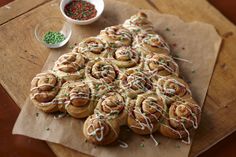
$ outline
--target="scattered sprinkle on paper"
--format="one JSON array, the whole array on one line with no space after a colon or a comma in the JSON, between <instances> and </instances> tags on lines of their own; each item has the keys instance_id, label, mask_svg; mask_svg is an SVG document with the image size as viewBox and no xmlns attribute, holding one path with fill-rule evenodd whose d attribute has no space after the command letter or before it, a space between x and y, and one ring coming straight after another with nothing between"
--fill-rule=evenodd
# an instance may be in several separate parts
<instances>
[{"instance_id":1,"label":"scattered sprinkle on paper","mask_svg":"<svg viewBox=\"0 0 236 157\"><path fill-rule=\"evenodd\" d=\"M36 117L40 116L39 115L38 111L36 114Z\"/></svg>"},{"instance_id":2,"label":"scattered sprinkle on paper","mask_svg":"<svg viewBox=\"0 0 236 157\"><path fill-rule=\"evenodd\" d=\"M194 73L197 71L195 70L190 71L193 73Z\"/></svg>"},{"instance_id":3,"label":"scattered sprinkle on paper","mask_svg":"<svg viewBox=\"0 0 236 157\"><path fill-rule=\"evenodd\" d=\"M169 31L170 31L170 29L168 27L164 30Z\"/></svg>"},{"instance_id":4,"label":"scattered sprinkle on paper","mask_svg":"<svg viewBox=\"0 0 236 157\"><path fill-rule=\"evenodd\" d=\"M141 143L140 146L141 147L143 148L144 147L144 143Z\"/></svg>"},{"instance_id":5,"label":"scattered sprinkle on paper","mask_svg":"<svg viewBox=\"0 0 236 157\"><path fill-rule=\"evenodd\" d=\"M48 131L51 129L49 128L45 129Z\"/></svg>"}]
</instances>

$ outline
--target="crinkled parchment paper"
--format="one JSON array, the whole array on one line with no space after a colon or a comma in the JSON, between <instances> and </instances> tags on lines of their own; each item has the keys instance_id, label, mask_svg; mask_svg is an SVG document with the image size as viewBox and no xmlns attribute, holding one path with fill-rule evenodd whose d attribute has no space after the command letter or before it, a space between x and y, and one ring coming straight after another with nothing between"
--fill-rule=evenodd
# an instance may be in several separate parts
<instances>
[{"instance_id":1,"label":"crinkled parchment paper","mask_svg":"<svg viewBox=\"0 0 236 157\"><path fill-rule=\"evenodd\" d=\"M153 141L147 136L140 136L133 133L128 128L123 128L121 134L120 139L128 144L130 146L125 149L120 147L118 143L111 146L96 146L86 142L82 132L83 120L80 120L69 117L55 119L53 115L49 115L42 112L35 108L28 98L18 118L13 130L13 134L20 134L47 141L54 142L90 155L104 157L120 157L133 156L137 157L152 156L160 156L164 157L175 156L179 156L184 157L189 155L190 145L183 144L180 141L174 140L164 137L157 133L155 134L155 138L160 142L159 146L155 146ZM150 11L143 11L148 14L150 20L154 25L155 30L164 37L171 47L173 55L178 58L186 59L188 62L177 60L180 66L181 74L190 85L194 97L199 104L203 105L206 94L217 56L221 42L221 39L212 25L200 22L185 23L179 18L175 16L157 13ZM71 45L82 40L83 38L96 35L105 27L122 23L132 15L138 12L139 10L126 4L110 0L106 0L104 13L98 21L88 26L78 26L72 25L73 31L72 39L70 41L69 45ZM51 53L44 66L43 71L51 68L55 60L62 54L70 51L67 46L60 49L56 52ZM51 7L48 5L41 8L41 12L47 16L50 10L51 15L56 15L61 16L58 7Z\"/></svg>"}]
</instances>

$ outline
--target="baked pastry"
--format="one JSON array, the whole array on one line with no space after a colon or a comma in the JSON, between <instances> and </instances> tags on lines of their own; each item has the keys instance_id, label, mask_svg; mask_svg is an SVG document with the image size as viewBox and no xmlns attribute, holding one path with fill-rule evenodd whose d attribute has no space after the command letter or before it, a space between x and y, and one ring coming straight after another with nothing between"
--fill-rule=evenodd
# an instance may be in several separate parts
<instances>
[{"instance_id":1,"label":"baked pastry","mask_svg":"<svg viewBox=\"0 0 236 157\"><path fill-rule=\"evenodd\" d=\"M141 54L136 51L136 50L129 46L123 46L110 53L109 54L108 59L109 57L109 60L120 68L129 68L137 66L141 66L142 62L142 58Z\"/></svg>"},{"instance_id":2,"label":"baked pastry","mask_svg":"<svg viewBox=\"0 0 236 157\"><path fill-rule=\"evenodd\" d=\"M81 128L87 141L99 145L107 145L112 143L118 139L121 126L126 125L135 133L142 135L150 135L157 146L158 143L152 135L158 131L165 136L176 139L181 139L186 143L190 143L190 132L198 126L200 119L201 109L192 97L190 89L187 83L179 77L179 67L170 55L170 49L168 45L161 36L155 33L152 25L145 13L139 13L125 21L123 25L110 26L101 31L98 36L86 38L71 52L64 54L58 58L52 70L44 73L39 74L32 80L30 96L34 105L45 112L62 112L67 113L72 117L80 119L87 118Z\"/></svg>"},{"instance_id":3,"label":"baked pastry","mask_svg":"<svg viewBox=\"0 0 236 157\"><path fill-rule=\"evenodd\" d=\"M55 63L54 68L53 66L53 71L57 76L66 80L74 80L79 79L83 77L84 77L85 66L86 60L83 56L82 54L76 53L70 52L72 53L68 53L64 54L58 58L58 59Z\"/></svg>"},{"instance_id":4,"label":"baked pastry","mask_svg":"<svg viewBox=\"0 0 236 157\"><path fill-rule=\"evenodd\" d=\"M122 75L120 79L121 81L121 86L124 90L126 93L128 97L133 98L137 97L137 95L141 94L153 89L153 86L151 81L144 72L139 71L141 70L133 69L127 69L123 75Z\"/></svg>"},{"instance_id":5,"label":"baked pastry","mask_svg":"<svg viewBox=\"0 0 236 157\"><path fill-rule=\"evenodd\" d=\"M147 92L147 93L140 95L138 95L137 99L134 103L130 102L131 107L129 107L128 118L128 125L131 130L138 134L146 135L147 134L151 134L157 131L159 126L159 121L163 121L166 110L167 112L167 107L165 103L165 100L159 95L158 95L154 92Z\"/></svg>"},{"instance_id":6,"label":"baked pastry","mask_svg":"<svg viewBox=\"0 0 236 157\"><path fill-rule=\"evenodd\" d=\"M112 120L117 121L118 124L119 122L119 125L123 125L126 124L127 116L127 112L125 108L126 106L126 97L121 94L118 92L110 92L104 95L104 96L100 98L98 102L95 110L94 111L95 114L101 115L108 119Z\"/></svg>"},{"instance_id":7,"label":"baked pastry","mask_svg":"<svg viewBox=\"0 0 236 157\"><path fill-rule=\"evenodd\" d=\"M103 42L107 43L108 47L115 48L117 48L123 46L128 46L130 45L132 41L132 37L131 33L127 29L120 25L116 25L118 26L114 26L108 27L101 31L99 36Z\"/></svg>"},{"instance_id":8,"label":"baked pastry","mask_svg":"<svg viewBox=\"0 0 236 157\"><path fill-rule=\"evenodd\" d=\"M142 12L139 12L139 13L130 17L130 19L128 19L124 22L123 27L127 28L133 35L137 35L137 34L142 32L155 33L153 29L153 25L152 24L148 19L146 14Z\"/></svg>"},{"instance_id":9,"label":"baked pastry","mask_svg":"<svg viewBox=\"0 0 236 157\"><path fill-rule=\"evenodd\" d=\"M94 83L105 83L109 84L114 82L117 79L119 72L118 68L110 62L108 60L102 59L98 58L100 59L93 60L87 63L87 65L85 71L85 75L88 80Z\"/></svg>"},{"instance_id":10,"label":"baked pastry","mask_svg":"<svg viewBox=\"0 0 236 157\"><path fill-rule=\"evenodd\" d=\"M54 112L58 110L58 106L54 103L52 101L56 96L62 84L62 82L58 77L53 74L49 72L44 72L46 73L41 73L36 75L31 82L30 97L34 105L38 108L45 112Z\"/></svg>"},{"instance_id":11,"label":"baked pastry","mask_svg":"<svg viewBox=\"0 0 236 157\"><path fill-rule=\"evenodd\" d=\"M157 94L165 96L166 99L168 104L169 104L172 102L177 100L178 99L187 99L192 97L190 89L187 83L183 80L182 79L175 76L169 76L160 78L159 79L156 84L156 90Z\"/></svg>"},{"instance_id":12,"label":"baked pastry","mask_svg":"<svg viewBox=\"0 0 236 157\"><path fill-rule=\"evenodd\" d=\"M166 118L160 124L160 126L159 131L160 131L162 135L172 138L180 139L184 139L184 142L189 144L190 142L190 131L197 128L200 121L200 117L201 109L198 105L194 100L190 98L191 99L179 99L171 104Z\"/></svg>"},{"instance_id":13,"label":"baked pastry","mask_svg":"<svg viewBox=\"0 0 236 157\"><path fill-rule=\"evenodd\" d=\"M79 45L73 49L73 53L74 52L81 54L82 54L88 58L96 59L97 58L106 56L109 51L111 51L111 49L107 48L106 47L105 43L104 43L97 37L90 37L85 39L80 43L79 44Z\"/></svg>"},{"instance_id":14,"label":"baked pastry","mask_svg":"<svg viewBox=\"0 0 236 157\"><path fill-rule=\"evenodd\" d=\"M99 145L106 145L111 143L115 141L118 137L120 131L120 127L117 123L116 121L110 120L96 114L92 114L94 115L89 116L84 123L83 130L84 135L89 142Z\"/></svg>"},{"instance_id":15,"label":"baked pastry","mask_svg":"<svg viewBox=\"0 0 236 157\"><path fill-rule=\"evenodd\" d=\"M157 79L163 76L168 76L172 75L179 76L179 67L177 63L169 56L164 54L154 54L156 55L152 55L146 56L145 63L145 70L149 71L151 73L153 82L159 80Z\"/></svg>"},{"instance_id":16,"label":"baked pastry","mask_svg":"<svg viewBox=\"0 0 236 157\"><path fill-rule=\"evenodd\" d=\"M87 117L93 113L96 104L96 100L94 98L94 90L90 88L90 87L87 83L80 81L69 81L65 83L64 83L61 90L58 95L65 95L69 101L66 103L65 104L65 108L66 112L73 117L78 118L83 118Z\"/></svg>"},{"instance_id":17,"label":"baked pastry","mask_svg":"<svg viewBox=\"0 0 236 157\"><path fill-rule=\"evenodd\" d=\"M170 53L170 49L168 45L161 36L157 34L140 33L134 38L133 47L135 48L139 51L142 51L145 55L156 54L165 54L169 55Z\"/></svg>"}]
</instances>

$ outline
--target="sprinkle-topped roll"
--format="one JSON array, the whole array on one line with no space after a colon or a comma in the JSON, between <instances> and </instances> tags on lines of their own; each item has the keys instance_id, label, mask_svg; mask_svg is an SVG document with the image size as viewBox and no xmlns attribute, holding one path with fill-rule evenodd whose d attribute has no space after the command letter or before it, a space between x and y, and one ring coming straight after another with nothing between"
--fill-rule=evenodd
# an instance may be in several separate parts
<instances>
[{"instance_id":1,"label":"sprinkle-topped roll","mask_svg":"<svg viewBox=\"0 0 236 157\"><path fill-rule=\"evenodd\" d=\"M105 48L105 45L99 38L95 37L91 37L87 38L81 42L78 46L74 48L73 52L80 53L81 53L85 56L90 59L92 58L94 59L100 57L106 56L108 51L109 50Z\"/></svg>"},{"instance_id":2,"label":"sprinkle-topped roll","mask_svg":"<svg viewBox=\"0 0 236 157\"><path fill-rule=\"evenodd\" d=\"M121 93L115 92L110 92L106 94L101 98L100 98L97 104L97 106L94 112L97 114L102 115L108 119L112 119L116 121L121 125L127 124L126 123L127 113L125 110L125 97L120 94Z\"/></svg>"},{"instance_id":3,"label":"sprinkle-topped roll","mask_svg":"<svg viewBox=\"0 0 236 157\"><path fill-rule=\"evenodd\" d=\"M126 93L128 97L133 98L137 97L138 94L141 94L148 91L152 89L153 87L151 80L142 72L138 70L134 69L129 69L125 71L125 72L121 78L121 85L124 90Z\"/></svg>"},{"instance_id":4,"label":"sprinkle-topped roll","mask_svg":"<svg viewBox=\"0 0 236 157\"><path fill-rule=\"evenodd\" d=\"M58 58L58 59L55 63L53 70L54 73L61 78L65 79L66 80L76 80L84 77L84 70L86 62L85 58L80 54L71 52L72 53L68 53L64 54Z\"/></svg>"},{"instance_id":5,"label":"sprinkle-topped roll","mask_svg":"<svg viewBox=\"0 0 236 157\"><path fill-rule=\"evenodd\" d=\"M184 99L186 100L181 99L183 100L178 100L172 103L169 109L169 117L161 124L160 131L163 135L173 138L178 138L183 139L187 137L187 141L184 141L188 143L190 142L190 134L189 132L192 128L197 129L198 125L200 121L200 117L201 109L196 103L193 99Z\"/></svg>"},{"instance_id":6,"label":"sprinkle-topped roll","mask_svg":"<svg viewBox=\"0 0 236 157\"><path fill-rule=\"evenodd\" d=\"M156 54L165 54L169 55L170 53L170 49L168 45L161 36L157 34L153 34L139 33L135 38L133 43L133 47L138 49L138 50L143 52L145 55Z\"/></svg>"},{"instance_id":7,"label":"sprinkle-topped roll","mask_svg":"<svg viewBox=\"0 0 236 157\"><path fill-rule=\"evenodd\" d=\"M57 111L57 107L55 104L51 103L48 102L50 102L55 98L61 86L61 80L60 80L53 74L49 72L45 72L47 73L41 73L36 75L31 82L31 90L30 95L31 99L36 106L37 107L45 112L52 112Z\"/></svg>"},{"instance_id":8,"label":"sprinkle-topped roll","mask_svg":"<svg viewBox=\"0 0 236 157\"><path fill-rule=\"evenodd\" d=\"M128 125L131 130L138 134L151 134L157 131L159 122L160 121L164 118L163 115L164 115L166 111L166 107L164 99L160 96L155 93L151 92L149 92L138 96L134 106L129 109L128 118Z\"/></svg>"},{"instance_id":9,"label":"sprinkle-topped roll","mask_svg":"<svg viewBox=\"0 0 236 157\"><path fill-rule=\"evenodd\" d=\"M124 27L131 31L133 35L137 35L139 33L143 31L150 33L154 33L153 26L151 22L147 19L147 15L145 13L141 12L138 12L140 13L134 15L129 18L131 19L126 20L123 25L123 27Z\"/></svg>"},{"instance_id":10,"label":"sprinkle-topped roll","mask_svg":"<svg viewBox=\"0 0 236 157\"><path fill-rule=\"evenodd\" d=\"M163 77L158 80L156 84L157 87L156 90L158 94L163 95L165 96L168 102L168 105L171 102L175 101L178 98L186 99L191 97L191 92L187 83L183 80L177 77L173 76L166 76L168 77Z\"/></svg>"},{"instance_id":11,"label":"sprinkle-topped roll","mask_svg":"<svg viewBox=\"0 0 236 157\"><path fill-rule=\"evenodd\" d=\"M106 42L108 45L108 47L115 48L117 48L123 46L129 46L131 44L132 40L132 36L130 32L125 28L120 25L116 25L118 26L114 26L108 27L101 31L99 37L100 37L102 41Z\"/></svg>"},{"instance_id":12,"label":"sprinkle-topped roll","mask_svg":"<svg viewBox=\"0 0 236 157\"><path fill-rule=\"evenodd\" d=\"M111 143L115 141L118 137L120 131L119 126L116 122L117 121L110 121L101 116L96 115L98 114L93 114L93 115L88 117L85 122L83 128L83 132L87 140L92 143L99 145L106 145Z\"/></svg>"},{"instance_id":13,"label":"sprinkle-topped roll","mask_svg":"<svg viewBox=\"0 0 236 157\"><path fill-rule=\"evenodd\" d=\"M178 65L171 57L164 54L154 54L156 55L148 56L147 57L145 63L145 70L147 70L151 73L153 77L152 76L153 81L157 81L159 77L173 75L178 76L179 74L179 69Z\"/></svg>"},{"instance_id":14,"label":"sprinkle-topped roll","mask_svg":"<svg viewBox=\"0 0 236 157\"><path fill-rule=\"evenodd\" d=\"M139 53L134 49L130 47L121 47L119 48L115 51L114 52L109 54L109 59L111 59L111 63L112 62L118 66L120 68L128 68L133 67L139 65L140 65L141 59L141 57Z\"/></svg>"},{"instance_id":15,"label":"sprinkle-topped roll","mask_svg":"<svg viewBox=\"0 0 236 157\"><path fill-rule=\"evenodd\" d=\"M117 79L118 75L118 68L114 66L111 62L109 62L104 59L96 59L98 60L94 60L87 63L85 74L88 80L92 81L94 83L105 83L109 84L113 82Z\"/></svg>"}]
</instances>

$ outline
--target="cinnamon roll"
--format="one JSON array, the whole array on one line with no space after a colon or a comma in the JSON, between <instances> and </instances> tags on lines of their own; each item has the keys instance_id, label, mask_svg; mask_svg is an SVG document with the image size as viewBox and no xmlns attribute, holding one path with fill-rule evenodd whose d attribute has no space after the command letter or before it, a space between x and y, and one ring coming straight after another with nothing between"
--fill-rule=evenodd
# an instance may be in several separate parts
<instances>
[{"instance_id":1,"label":"cinnamon roll","mask_svg":"<svg viewBox=\"0 0 236 157\"><path fill-rule=\"evenodd\" d=\"M169 55L170 53L170 49L168 45L160 35L156 34L139 33L135 38L133 43L133 47L138 49L138 50L142 52L146 55L155 54L165 54Z\"/></svg>"},{"instance_id":2,"label":"cinnamon roll","mask_svg":"<svg viewBox=\"0 0 236 157\"><path fill-rule=\"evenodd\" d=\"M83 133L85 137L89 142L99 145L106 145L111 143L115 141L118 137L120 130L119 126L116 121L111 121L103 117L96 114L92 114L94 115L89 116L84 123L83 129Z\"/></svg>"},{"instance_id":3,"label":"cinnamon roll","mask_svg":"<svg viewBox=\"0 0 236 157\"><path fill-rule=\"evenodd\" d=\"M128 19L124 22L123 27L124 27L131 31L133 33L131 34L137 35L139 33L144 31L150 33L154 33L153 26L152 24L148 19L146 14L142 12L139 12L139 13L130 17L130 19Z\"/></svg>"},{"instance_id":4,"label":"cinnamon roll","mask_svg":"<svg viewBox=\"0 0 236 157\"><path fill-rule=\"evenodd\" d=\"M101 98L100 98L94 111L95 113L103 116L107 118L108 119L112 119L118 122L120 126L126 124L127 113L125 109L125 97L120 94L121 93L115 92L110 92L106 94Z\"/></svg>"},{"instance_id":5,"label":"cinnamon roll","mask_svg":"<svg viewBox=\"0 0 236 157\"><path fill-rule=\"evenodd\" d=\"M88 62L88 63L86 67L85 72L86 78L94 83L100 83L98 84L104 83L109 84L115 82L118 76L118 68L110 62L104 59L98 59Z\"/></svg>"},{"instance_id":6,"label":"cinnamon roll","mask_svg":"<svg viewBox=\"0 0 236 157\"><path fill-rule=\"evenodd\" d=\"M58 59L55 63L54 67L53 68L53 72L58 76L66 80L75 80L80 79L84 77L84 70L86 61L84 57L80 54L71 52L72 53L68 53L64 54L58 58Z\"/></svg>"},{"instance_id":7,"label":"cinnamon roll","mask_svg":"<svg viewBox=\"0 0 236 157\"><path fill-rule=\"evenodd\" d=\"M50 102L56 97L56 96L62 84L62 81L59 79L53 74L49 72L44 72L46 73L41 73L36 75L31 82L30 97L34 105L38 108L45 112L54 112L58 110L58 108L56 104Z\"/></svg>"},{"instance_id":8,"label":"cinnamon roll","mask_svg":"<svg viewBox=\"0 0 236 157\"><path fill-rule=\"evenodd\" d=\"M96 100L94 98L94 93L93 89L91 89L89 85L84 82L80 81L69 81L65 83L64 83L62 88L63 88L62 92L59 92L58 96L60 99L60 101L64 102L65 106L65 109L68 113L70 115L73 117L78 118L83 118L87 117L92 114L96 104ZM63 101L63 97L68 99Z\"/></svg>"},{"instance_id":9,"label":"cinnamon roll","mask_svg":"<svg viewBox=\"0 0 236 157\"><path fill-rule=\"evenodd\" d=\"M164 117L167 108L164 100L160 95L156 95L158 94L151 92L146 93L141 95L138 95L137 99L133 107L129 109L128 116L128 125L131 130L138 134L151 134L158 130L159 125L158 125L160 120L161 121Z\"/></svg>"},{"instance_id":10,"label":"cinnamon roll","mask_svg":"<svg viewBox=\"0 0 236 157\"><path fill-rule=\"evenodd\" d=\"M117 48L123 46L129 46L131 44L132 40L132 36L130 32L125 28L120 25L116 25L118 26L114 26L108 27L101 31L99 37L100 37L102 41L106 42L108 45L108 47Z\"/></svg>"},{"instance_id":11,"label":"cinnamon roll","mask_svg":"<svg viewBox=\"0 0 236 157\"><path fill-rule=\"evenodd\" d=\"M159 79L156 84L157 88L156 87L156 92L161 95L164 95L167 100L168 104L174 101L178 98L179 99L186 99L191 97L191 92L188 85L185 81L180 78L173 76L169 76L160 78Z\"/></svg>"},{"instance_id":12,"label":"cinnamon roll","mask_svg":"<svg viewBox=\"0 0 236 157\"><path fill-rule=\"evenodd\" d=\"M142 72L136 69L128 69L128 71L127 69L121 78L120 77L121 82L121 86L124 90L126 93L128 97L133 98L137 97L138 94L141 94L153 89L153 86L151 80Z\"/></svg>"},{"instance_id":13,"label":"cinnamon roll","mask_svg":"<svg viewBox=\"0 0 236 157\"><path fill-rule=\"evenodd\" d=\"M88 58L90 58L95 59L99 57L103 57L106 56L109 51L109 49L105 47L105 45L99 38L95 37L91 37L87 38L81 42L78 46L73 49L73 52L80 53L81 53Z\"/></svg>"},{"instance_id":14,"label":"cinnamon roll","mask_svg":"<svg viewBox=\"0 0 236 157\"><path fill-rule=\"evenodd\" d=\"M156 55L148 56L147 57L145 63L145 70L148 70L152 75L152 79L153 81L157 81L159 77L164 76L174 75L177 76L179 75L179 69L178 65L171 57L164 54L154 54Z\"/></svg>"},{"instance_id":15,"label":"cinnamon roll","mask_svg":"<svg viewBox=\"0 0 236 157\"><path fill-rule=\"evenodd\" d=\"M159 130L163 135L168 137L180 139L185 139L187 138L188 139L183 141L189 144L190 142L190 133L189 131L194 128L195 129L197 128L200 121L200 117L201 109L196 102L192 99L182 99L176 101L172 103L169 109L169 113L168 115L169 117L162 122L160 127Z\"/></svg>"},{"instance_id":16,"label":"cinnamon roll","mask_svg":"<svg viewBox=\"0 0 236 157\"><path fill-rule=\"evenodd\" d=\"M140 65L141 59L141 57L139 53L134 49L130 47L121 47L119 48L115 51L109 54L109 58L111 61L113 63L119 67L120 68L129 68Z\"/></svg>"}]
</instances>

